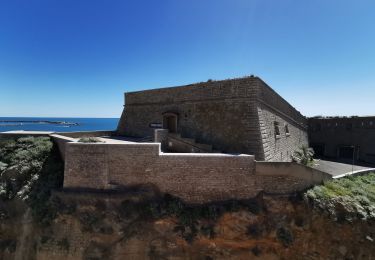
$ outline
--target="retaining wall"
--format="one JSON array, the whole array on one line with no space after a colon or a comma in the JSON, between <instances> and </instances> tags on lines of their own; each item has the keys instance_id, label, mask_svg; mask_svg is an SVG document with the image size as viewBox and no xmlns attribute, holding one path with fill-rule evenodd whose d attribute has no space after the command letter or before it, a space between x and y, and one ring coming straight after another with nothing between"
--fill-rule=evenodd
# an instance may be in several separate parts
<instances>
[{"instance_id":1,"label":"retaining wall","mask_svg":"<svg viewBox=\"0 0 375 260\"><path fill-rule=\"evenodd\" d=\"M56 133L56 134L74 138L87 137L97 137L110 136L114 135L115 131L78 131L74 132L60 132Z\"/></svg>"},{"instance_id":2,"label":"retaining wall","mask_svg":"<svg viewBox=\"0 0 375 260\"><path fill-rule=\"evenodd\" d=\"M75 141L75 139L70 137L65 136L56 134L51 134L50 137L52 140L57 146L59 150L60 154L61 157L64 162L66 157L65 158L66 145L67 143Z\"/></svg>"},{"instance_id":3,"label":"retaining wall","mask_svg":"<svg viewBox=\"0 0 375 260\"><path fill-rule=\"evenodd\" d=\"M215 200L224 200L232 198L246 198L255 196L258 192L254 181L249 181L254 169L254 157L249 155L203 154L168 154L160 153L160 143L126 144L95 144L67 143L66 150L64 188L76 188L107 189L148 184L154 185L162 192L169 193L190 202L199 202Z\"/></svg>"},{"instance_id":4,"label":"retaining wall","mask_svg":"<svg viewBox=\"0 0 375 260\"><path fill-rule=\"evenodd\" d=\"M317 184L319 184L326 180L332 179L331 175L327 173L308 167L292 162L256 162L256 168L255 170L258 183L262 188L264 192L271 194L283 194L295 192L304 190Z\"/></svg>"},{"instance_id":5,"label":"retaining wall","mask_svg":"<svg viewBox=\"0 0 375 260\"><path fill-rule=\"evenodd\" d=\"M284 194L302 190L329 178L329 175L303 166L291 163L260 163L254 161L254 156L246 155L212 154L195 153L185 154L164 153L160 152L160 143L95 144L83 143L66 143L66 151L64 188L75 189L91 189L108 190L150 184L156 187L162 192L171 194L191 203L196 203L234 199L247 199L255 196L260 192Z\"/></svg>"}]
</instances>

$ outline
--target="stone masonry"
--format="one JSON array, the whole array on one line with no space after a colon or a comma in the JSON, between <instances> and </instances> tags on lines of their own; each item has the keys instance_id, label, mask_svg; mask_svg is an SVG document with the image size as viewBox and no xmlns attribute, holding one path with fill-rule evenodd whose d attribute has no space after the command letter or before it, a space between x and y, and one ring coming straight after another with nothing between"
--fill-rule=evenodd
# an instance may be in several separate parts
<instances>
[{"instance_id":1,"label":"stone masonry","mask_svg":"<svg viewBox=\"0 0 375 260\"><path fill-rule=\"evenodd\" d=\"M252 155L241 155L193 153L164 153L160 151L160 143L140 143L124 142L116 144L100 143L85 143L69 142L64 144L61 142L57 144L65 146L65 162L64 189L113 190L121 190L145 185L149 187L153 187L158 191L176 196L190 203L197 203L235 199L247 199L255 196L261 191L271 194L287 194L300 191L331 178L330 175L308 167L294 163L284 162L256 162ZM55 138L66 138L55 136Z\"/></svg>"},{"instance_id":2,"label":"stone masonry","mask_svg":"<svg viewBox=\"0 0 375 260\"><path fill-rule=\"evenodd\" d=\"M316 117L309 119L309 136L311 144L315 151L317 156L333 158L352 163L354 158L354 162L362 162L375 164L375 117Z\"/></svg>"},{"instance_id":3,"label":"stone masonry","mask_svg":"<svg viewBox=\"0 0 375 260\"><path fill-rule=\"evenodd\" d=\"M303 145L308 145L307 132L307 119L258 77L246 77L235 79L216 81L211 81L184 86L125 93L125 105L117 130L120 135L140 137L153 136L155 128L164 128L185 138L190 138L202 144L211 145L215 151L226 153L243 153L255 155L256 160L275 161L290 161L292 153Z\"/></svg>"}]
</instances>

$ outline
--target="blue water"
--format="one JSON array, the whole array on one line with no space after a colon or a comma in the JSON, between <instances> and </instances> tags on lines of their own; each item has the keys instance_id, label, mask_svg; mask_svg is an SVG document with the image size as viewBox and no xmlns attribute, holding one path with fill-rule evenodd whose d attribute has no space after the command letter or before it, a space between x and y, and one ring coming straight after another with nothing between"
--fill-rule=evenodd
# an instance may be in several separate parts
<instances>
[{"instance_id":1,"label":"blue water","mask_svg":"<svg viewBox=\"0 0 375 260\"><path fill-rule=\"evenodd\" d=\"M25 117L0 117L0 132L17 130L34 131L44 131L63 132L86 131L111 130L115 130L119 121L119 118L59 118ZM21 124L13 122L4 123L3 121L57 121L61 122L62 121L72 123L77 123L77 125L61 125L55 124L37 123L29 123L25 122Z\"/></svg>"}]
</instances>

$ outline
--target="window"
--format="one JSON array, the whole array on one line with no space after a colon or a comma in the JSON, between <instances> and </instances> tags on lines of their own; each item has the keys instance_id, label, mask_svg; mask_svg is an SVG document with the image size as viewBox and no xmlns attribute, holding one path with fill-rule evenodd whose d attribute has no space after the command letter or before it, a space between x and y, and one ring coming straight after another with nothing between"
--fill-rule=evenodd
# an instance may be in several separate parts
<instances>
[{"instance_id":1,"label":"window","mask_svg":"<svg viewBox=\"0 0 375 260\"><path fill-rule=\"evenodd\" d=\"M352 123L347 123L346 126L347 131L348 130L352 130L353 126Z\"/></svg>"},{"instance_id":2,"label":"window","mask_svg":"<svg viewBox=\"0 0 375 260\"><path fill-rule=\"evenodd\" d=\"M285 130L286 136L290 136L290 134L288 124L285 125Z\"/></svg>"},{"instance_id":3,"label":"window","mask_svg":"<svg viewBox=\"0 0 375 260\"><path fill-rule=\"evenodd\" d=\"M280 135L279 122L275 121L274 120L274 125L275 137L278 138L280 137Z\"/></svg>"}]
</instances>

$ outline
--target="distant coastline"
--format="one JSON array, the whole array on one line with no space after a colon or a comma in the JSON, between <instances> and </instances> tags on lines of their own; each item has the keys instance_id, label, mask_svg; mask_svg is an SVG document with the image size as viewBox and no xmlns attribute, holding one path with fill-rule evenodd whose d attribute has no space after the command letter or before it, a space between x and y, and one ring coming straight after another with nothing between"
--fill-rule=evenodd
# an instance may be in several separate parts
<instances>
[{"instance_id":1,"label":"distant coastline","mask_svg":"<svg viewBox=\"0 0 375 260\"><path fill-rule=\"evenodd\" d=\"M25 124L44 124L55 125L74 126L78 126L79 124L75 122L59 121L41 120L0 120L0 126L21 126Z\"/></svg>"},{"instance_id":2,"label":"distant coastline","mask_svg":"<svg viewBox=\"0 0 375 260\"><path fill-rule=\"evenodd\" d=\"M22 130L27 131L39 131L62 132L85 131L111 131L116 129L118 124L119 118L84 118L54 117L43 117L0 117L0 132L14 131L18 131Z\"/></svg>"}]
</instances>

